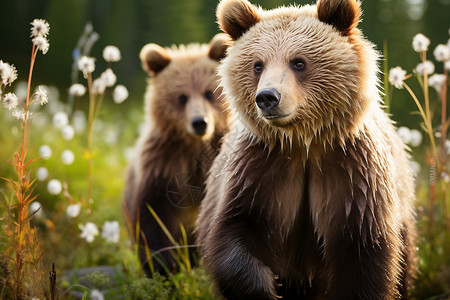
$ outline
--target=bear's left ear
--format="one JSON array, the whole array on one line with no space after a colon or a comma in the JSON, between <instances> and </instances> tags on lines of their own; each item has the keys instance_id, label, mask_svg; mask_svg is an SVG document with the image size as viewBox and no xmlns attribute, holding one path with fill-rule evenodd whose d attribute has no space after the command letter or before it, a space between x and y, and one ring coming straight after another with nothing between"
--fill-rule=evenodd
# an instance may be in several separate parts
<instances>
[{"instance_id":1,"label":"bear's left ear","mask_svg":"<svg viewBox=\"0 0 450 300\"><path fill-rule=\"evenodd\" d=\"M223 33L219 33L214 36L209 43L210 48L208 54L209 57L214 60L219 61L223 58L225 57L226 51L228 47L231 42L230 38L225 34Z\"/></svg>"},{"instance_id":2,"label":"bear's left ear","mask_svg":"<svg viewBox=\"0 0 450 300\"><path fill-rule=\"evenodd\" d=\"M222 0L219 4L217 8L217 15L218 23L221 29L225 32L234 40L236 40L240 37L251 27L261 20L260 13L257 8L247 1L245 0Z\"/></svg>"},{"instance_id":3,"label":"bear's left ear","mask_svg":"<svg viewBox=\"0 0 450 300\"><path fill-rule=\"evenodd\" d=\"M343 35L348 35L352 29L356 27L360 20L361 12L360 4L359 0L318 0L317 5L317 9L318 19L323 22L329 24L333 26L337 29L342 32Z\"/></svg>"}]
</instances>

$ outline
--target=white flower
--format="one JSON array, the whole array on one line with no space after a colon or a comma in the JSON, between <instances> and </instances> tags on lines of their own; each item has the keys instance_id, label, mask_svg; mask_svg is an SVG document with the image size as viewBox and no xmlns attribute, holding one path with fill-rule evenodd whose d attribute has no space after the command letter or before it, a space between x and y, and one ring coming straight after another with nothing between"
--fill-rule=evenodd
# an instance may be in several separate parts
<instances>
[{"instance_id":1,"label":"white flower","mask_svg":"<svg viewBox=\"0 0 450 300\"><path fill-rule=\"evenodd\" d=\"M2 103L3 107L8 109L11 110L17 107L18 103L18 99L16 95L15 94L10 92L11 93L7 93L3 98Z\"/></svg>"},{"instance_id":2,"label":"white flower","mask_svg":"<svg viewBox=\"0 0 450 300\"><path fill-rule=\"evenodd\" d=\"M0 73L1 83L4 85L9 85L17 79L17 71L13 64L11 65L7 63L4 63L1 59L0 61Z\"/></svg>"},{"instance_id":3,"label":"white flower","mask_svg":"<svg viewBox=\"0 0 450 300\"><path fill-rule=\"evenodd\" d=\"M101 78L102 78L104 83L106 87L113 87L117 80L117 78L112 69L108 68L101 74Z\"/></svg>"},{"instance_id":4,"label":"white flower","mask_svg":"<svg viewBox=\"0 0 450 300\"><path fill-rule=\"evenodd\" d=\"M37 174L37 178L39 181L43 181L47 179L49 174L48 169L44 167L40 167L39 169L38 167Z\"/></svg>"},{"instance_id":5,"label":"white flower","mask_svg":"<svg viewBox=\"0 0 450 300\"><path fill-rule=\"evenodd\" d=\"M83 132L85 130L86 126L86 117L84 112L80 110L76 110L73 115L72 122L74 128L77 133Z\"/></svg>"},{"instance_id":6,"label":"white flower","mask_svg":"<svg viewBox=\"0 0 450 300\"><path fill-rule=\"evenodd\" d=\"M39 218L42 216L42 207L40 202L36 201L35 201L31 203L29 207L29 213L32 214L34 213L33 217L38 219Z\"/></svg>"},{"instance_id":7,"label":"white flower","mask_svg":"<svg viewBox=\"0 0 450 300\"><path fill-rule=\"evenodd\" d=\"M446 76L442 74L435 74L429 77L429 86L433 87L438 93L441 93L443 87L445 83L446 85Z\"/></svg>"},{"instance_id":8,"label":"white flower","mask_svg":"<svg viewBox=\"0 0 450 300\"><path fill-rule=\"evenodd\" d=\"M42 37L46 37L49 33L49 29L50 29L49 25L47 21L42 19L36 19L32 21L34 22L29 23L32 25L31 32L31 37L38 37L38 36Z\"/></svg>"},{"instance_id":9,"label":"white flower","mask_svg":"<svg viewBox=\"0 0 450 300\"><path fill-rule=\"evenodd\" d=\"M47 187L48 192L53 195L57 195L61 193L62 191L62 185L60 181L56 179L53 179L48 182Z\"/></svg>"},{"instance_id":10,"label":"white flower","mask_svg":"<svg viewBox=\"0 0 450 300\"><path fill-rule=\"evenodd\" d=\"M93 81L92 90L93 93L99 95L104 93L106 86L106 84L104 78L100 77Z\"/></svg>"},{"instance_id":11,"label":"white flower","mask_svg":"<svg viewBox=\"0 0 450 300\"><path fill-rule=\"evenodd\" d=\"M80 97L84 95L86 91L86 89L84 85L76 83L77 84L73 84L69 89L69 94L72 95Z\"/></svg>"},{"instance_id":12,"label":"white flower","mask_svg":"<svg viewBox=\"0 0 450 300\"><path fill-rule=\"evenodd\" d=\"M91 300L104 300L104 296L103 293L96 289L92 289L90 293L90 296Z\"/></svg>"},{"instance_id":13,"label":"white flower","mask_svg":"<svg viewBox=\"0 0 450 300\"><path fill-rule=\"evenodd\" d=\"M75 158L74 153L70 150L64 150L61 155L61 159L64 164L69 165L73 163Z\"/></svg>"},{"instance_id":14,"label":"white flower","mask_svg":"<svg viewBox=\"0 0 450 300\"><path fill-rule=\"evenodd\" d=\"M90 73L94 72L95 68L95 59L91 57L83 56L78 60L78 68L83 74L85 79L86 78L87 78L89 73Z\"/></svg>"},{"instance_id":15,"label":"white flower","mask_svg":"<svg viewBox=\"0 0 450 300\"><path fill-rule=\"evenodd\" d=\"M412 44L414 51L419 52L423 52L428 50L428 47L430 43L430 41L427 37L420 33L414 36Z\"/></svg>"},{"instance_id":16,"label":"white flower","mask_svg":"<svg viewBox=\"0 0 450 300\"><path fill-rule=\"evenodd\" d=\"M121 59L121 55L120 50L115 46L113 46L109 45L111 46L106 46L103 51L103 58L108 62L116 62L120 60Z\"/></svg>"},{"instance_id":17,"label":"white flower","mask_svg":"<svg viewBox=\"0 0 450 300\"><path fill-rule=\"evenodd\" d=\"M73 127L69 125L65 125L61 130L61 132L63 139L69 141L67 140L72 140L75 134L75 131Z\"/></svg>"},{"instance_id":18,"label":"white flower","mask_svg":"<svg viewBox=\"0 0 450 300\"><path fill-rule=\"evenodd\" d=\"M37 48L38 50L42 51L42 52L44 55L48 52L49 48L49 44L48 40L44 37L40 36L37 36L32 40L34 44Z\"/></svg>"},{"instance_id":19,"label":"white flower","mask_svg":"<svg viewBox=\"0 0 450 300\"><path fill-rule=\"evenodd\" d=\"M44 86L40 85L34 95L34 101L37 101L38 104L43 105L47 103L48 103L48 96L49 92L47 90Z\"/></svg>"},{"instance_id":20,"label":"white flower","mask_svg":"<svg viewBox=\"0 0 450 300\"><path fill-rule=\"evenodd\" d=\"M418 147L422 142L423 138L421 132L416 129L411 129L410 132L410 142L409 144L414 147Z\"/></svg>"},{"instance_id":21,"label":"white flower","mask_svg":"<svg viewBox=\"0 0 450 300\"><path fill-rule=\"evenodd\" d=\"M74 204L68 205L67 209L66 210L66 214L69 218L73 218L77 217L80 213L81 209L81 205L78 203L79 204Z\"/></svg>"},{"instance_id":22,"label":"white flower","mask_svg":"<svg viewBox=\"0 0 450 300\"><path fill-rule=\"evenodd\" d=\"M95 236L99 234L98 228L97 227L94 223L90 222L87 222L85 225L81 224L79 224L79 228L83 231L82 232L80 236L84 239L89 243L90 243L94 240Z\"/></svg>"},{"instance_id":23,"label":"white flower","mask_svg":"<svg viewBox=\"0 0 450 300\"><path fill-rule=\"evenodd\" d=\"M114 90L113 93L113 99L116 104L120 104L121 103L127 99L129 95L128 91L126 87L122 85L117 85Z\"/></svg>"},{"instance_id":24,"label":"white flower","mask_svg":"<svg viewBox=\"0 0 450 300\"><path fill-rule=\"evenodd\" d=\"M447 60L444 64L444 68L449 71L450 71L450 59L448 62Z\"/></svg>"},{"instance_id":25,"label":"white flower","mask_svg":"<svg viewBox=\"0 0 450 300\"><path fill-rule=\"evenodd\" d=\"M120 229L119 222L117 221L106 221L103 226L102 237L107 241L113 243L118 243L119 241L120 233Z\"/></svg>"},{"instance_id":26,"label":"white flower","mask_svg":"<svg viewBox=\"0 0 450 300\"><path fill-rule=\"evenodd\" d=\"M30 120L33 118L33 113L29 111L25 112L22 110L14 110L12 113L13 116L24 123L25 119Z\"/></svg>"},{"instance_id":27,"label":"white flower","mask_svg":"<svg viewBox=\"0 0 450 300\"><path fill-rule=\"evenodd\" d=\"M433 63L430 61L428 60L423 63L418 64L415 69L415 72L421 75L425 72L429 75L433 74L435 69L435 67Z\"/></svg>"},{"instance_id":28,"label":"white flower","mask_svg":"<svg viewBox=\"0 0 450 300\"><path fill-rule=\"evenodd\" d=\"M405 144L409 144L411 141L411 130L409 128L402 126L397 129L397 132L401 139Z\"/></svg>"},{"instance_id":29,"label":"white flower","mask_svg":"<svg viewBox=\"0 0 450 300\"><path fill-rule=\"evenodd\" d=\"M435 49L433 53L436 60L440 62L444 62L449 60L450 58L450 49L447 45L441 44L439 44Z\"/></svg>"},{"instance_id":30,"label":"white flower","mask_svg":"<svg viewBox=\"0 0 450 300\"><path fill-rule=\"evenodd\" d=\"M50 146L46 145L42 145L39 149L39 154L42 158L46 159L50 158L52 154L52 150L51 150Z\"/></svg>"},{"instance_id":31,"label":"white flower","mask_svg":"<svg viewBox=\"0 0 450 300\"><path fill-rule=\"evenodd\" d=\"M68 117L66 113L62 112L57 112L53 117L53 123L54 127L58 129L62 128L68 124Z\"/></svg>"},{"instance_id":32,"label":"white flower","mask_svg":"<svg viewBox=\"0 0 450 300\"><path fill-rule=\"evenodd\" d=\"M410 166L412 170L415 174L418 174L419 173L421 168L419 163L415 161L410 161Z\"/></svg>"},{"instance_id":33,"label":"white flower","mask_svg":"<svg viewBox=\"0 0 450 300\"><path fill-rule=\"evenodd\" d=\"M401 89L403 88L403 80L407 72L400 67L396 67L389 70L389 80L390 84L395 86L396 88Z\"/></svg>"}]
</instances>

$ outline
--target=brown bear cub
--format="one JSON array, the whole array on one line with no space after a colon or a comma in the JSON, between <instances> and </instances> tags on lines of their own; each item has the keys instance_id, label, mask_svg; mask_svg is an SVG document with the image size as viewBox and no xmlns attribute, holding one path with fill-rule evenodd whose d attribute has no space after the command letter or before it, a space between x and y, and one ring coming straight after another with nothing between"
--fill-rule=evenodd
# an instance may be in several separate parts
<instances>
[{"instance_id":1,"label":"brown bear cub","mask_svg":"<svg viewBox=\"0 0 450 300\"><path fill-rule=\"evenodd\" d=\"M359 0L319 0L316 5L282 7L266 12L244 0L222 0L216 10L220 28L234 40L218 70L234 119L229 133L224 138L222 147L211 168L197 224L198 238L205 265L221 295L228 299L274 299L281 295L283 299L392 299L405 298L415 270L415 232L412 206L413 194L413 178L404 144L400 141L392 122L380 107L380 97L377 88L377 52L357 28L361 13Z\"/></svg>"},{"instance_id":2,"label":"brown bear cub","mask_svg":"<svg viewBox=\"0 0 450 300\"><path fill-rule=\"evenodd\" d=\"M139 253L141 263L147 275L152 275L147 261L146 246L151 250L156 271L163 274L177 270L174 256L167 250L174 245L170 241L148 209L150 205L178 243L182 238L180 223L184 226L188 234L191 235L203 191L206 175L213 160L220 148L219 141L227 129L227 119L224 105L220 98L223 89L218 88L219 80L217 73L218 62L224 57L229 38L224 34L217 34L208 45L191 44L186 46L163 48L155 44L146 44L139 54L143 66L150 76L148 88L145 97L146 122L144 131L138 140L134 156L129 167L124 195L124 206L134 238L138 227Z\"/></svg>"}]
</instances>

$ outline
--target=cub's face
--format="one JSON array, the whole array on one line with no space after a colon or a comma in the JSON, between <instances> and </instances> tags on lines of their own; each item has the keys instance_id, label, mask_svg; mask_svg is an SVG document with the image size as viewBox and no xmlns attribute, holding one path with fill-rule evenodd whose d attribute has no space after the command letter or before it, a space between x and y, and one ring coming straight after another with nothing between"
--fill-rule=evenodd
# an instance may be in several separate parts
<instances>
[{"instance_id":1,"label":"cub's face","mask_svg":"<svg viewBox=\"0 0 450 300\"><path fill-rule=\"evenodd\" d=\"M225 128L226 124L225 109L223 102L220 98L222 90L218 87L219 81L217 73L218 61L224 56L226 36L218 35L207 45L191 45L168 49L164 49L154 44L146 45L142 50L140 56L145 69L149 72L151 77L150 86L149 113L154 124L163 130L172 129L181 134L190 136L197 139L210 139L216 130Z\"/></svg>"}]
</instances>

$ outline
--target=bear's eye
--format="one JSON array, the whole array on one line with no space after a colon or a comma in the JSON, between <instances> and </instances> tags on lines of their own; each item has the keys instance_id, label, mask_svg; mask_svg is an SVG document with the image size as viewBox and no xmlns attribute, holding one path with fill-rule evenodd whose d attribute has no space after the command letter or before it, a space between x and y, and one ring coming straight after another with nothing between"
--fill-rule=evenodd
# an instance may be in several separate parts
<instances>
[{"instance_id":1,"label":"bear's eye","mask_svg":"<svg viewBox=\"0 0 450 300\"><path fill-rule=\"evenodd\" d=\"M185 105L187 103L188 99L188 98L185 94L181 94L178 99L178 100L181 105Z\"/></svg>"},{"instance_id":2,"label":"bear's eye","mask_svg":"<svg viewBox=\"0 0 450 300\"><path fill-rule=\"evenodd\" d=\"M254 71L257 75L258 74L262 73L263 69L264 69L263 64L262 62L256 62L254 66Z\"/></svg>"},{"instance_id":3,"label":"bear's eye","mask_svg":"<svg viewBox=\"0 0 450 300\"><path fill-rule=\"evenodd\" d=\"M302 71L306 68L306 64L304 60L302 59L296 59L291 62L292 66L293 69L297 71Z\"/></svg>"},{"instance_id":4,"label":"bear's eye","mask_svg":"<svg viewBox=\"0 0 450 300\"><path fill-rule=\"evenodd\" d=\"M213 92L208 90L208 91L205 92L204 96L208 101L212 101L214 99L214 95Z\"/></svg>"}]
</instances>

